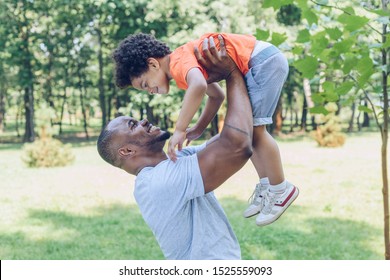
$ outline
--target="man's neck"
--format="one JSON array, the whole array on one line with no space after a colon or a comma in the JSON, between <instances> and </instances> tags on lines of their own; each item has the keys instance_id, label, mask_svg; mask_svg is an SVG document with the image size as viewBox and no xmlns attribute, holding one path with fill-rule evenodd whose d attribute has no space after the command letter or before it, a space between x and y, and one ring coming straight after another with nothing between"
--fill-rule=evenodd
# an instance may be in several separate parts
<instances>
[{"instance_id":1,"label":"man's neck","mask_svg":"<svg viewBox=\"0 0 390 280\"><path fill-rule=\"evenodd\" d=\"M158 165L161 162L168 159L168 158L165 152L163 150L162 152L154 155L154 157L148 157L146 161L143 163L137 168L136 169L134 173L130 172L128 172L137 176L142 169L146 167L154 167Z\"/></svg>"}]
</instances>

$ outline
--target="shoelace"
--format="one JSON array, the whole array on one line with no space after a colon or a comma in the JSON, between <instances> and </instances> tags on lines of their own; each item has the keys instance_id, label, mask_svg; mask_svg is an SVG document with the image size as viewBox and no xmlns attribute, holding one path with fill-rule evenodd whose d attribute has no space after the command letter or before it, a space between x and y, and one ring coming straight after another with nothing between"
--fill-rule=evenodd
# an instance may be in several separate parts
<instances>
[{"instance_id":1,"label":"shoelace","mask_svg":"<svg viewBox=\"0 0 390 280\"><path fill-rule=\"evenodd\" d=\"M263 208L262 212L265 214L269 214L271 211L275 203L276 198L276 194L275 194L271 192L267 191L264 196L263 203Z\"/></svg>"},{"instance_id":2,"label":"shoelace","mask_svg":"<svg viewBox=\"0 0 390 280\"><path fill-rule=\"evenodd\" d=\"M249 196L248 203L251 204L256 204L256 198L260 197L261 195L262 197L262 188L261 184L256 184L256 185L255 189L250 197Z\"/></svg>"}]
</instances>

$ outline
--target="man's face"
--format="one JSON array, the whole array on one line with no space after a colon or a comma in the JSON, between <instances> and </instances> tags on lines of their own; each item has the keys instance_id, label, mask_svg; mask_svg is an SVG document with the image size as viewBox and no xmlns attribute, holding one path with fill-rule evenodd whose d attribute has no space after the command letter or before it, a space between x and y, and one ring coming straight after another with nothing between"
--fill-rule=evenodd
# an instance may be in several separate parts
<instances>
[{"instance_id":1,"label":"man's face","mask_svg":"<svg viewBox=\"0 0 390 280\"><path fill-rule=\"evenodd\" d=\"M133 144L140 147L147 147L151 149L156 148L162 148L164 145L166 140L170 138L170 133L162 130L158 127L151 125L148 120L139 121L131 117L123 116L115 119L110 122L107 129L115 131L114 140L118 146L129 144Z\"/></svg>"}]
</instances>

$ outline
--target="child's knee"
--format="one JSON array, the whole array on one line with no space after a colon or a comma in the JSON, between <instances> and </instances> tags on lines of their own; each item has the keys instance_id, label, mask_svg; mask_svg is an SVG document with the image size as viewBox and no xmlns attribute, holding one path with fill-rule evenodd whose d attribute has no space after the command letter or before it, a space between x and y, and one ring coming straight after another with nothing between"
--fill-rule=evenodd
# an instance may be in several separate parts
<instances>
[{"instance_id":1,"label":"child's knee","mask_svg":"<svg viewBox=\"0 0 390 280\"><path fill-rule=\"evenodd\" d=\"M264 137L266 137L268 133L265 125L261 125L263 126L258 126L254 127L253 134L253 146L259 145Z\"/></svg>"}]
</instances>

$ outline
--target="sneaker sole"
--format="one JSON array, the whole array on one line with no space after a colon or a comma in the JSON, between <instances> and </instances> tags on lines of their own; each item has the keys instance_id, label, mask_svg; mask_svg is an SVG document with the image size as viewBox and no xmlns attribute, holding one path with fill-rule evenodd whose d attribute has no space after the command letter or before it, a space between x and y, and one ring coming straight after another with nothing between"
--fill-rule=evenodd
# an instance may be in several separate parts
<instances>
[{"instance_id":1,"label":"sneaker sole","mask_svg":"<svg viewBox=\"0 0 390 280\"><path fill-rule=\"evenodd\" d=\"M289 207L295 200L298 197L299 193L299 189L295 186L294 186L296 190L290 200L289 203L286 204L282 211L278 216L274 216L274 218L264 223L264 222L260 224L256 222L256 225L259 226L265 226L270 224L276 221Z\"/></svg>"},{"instance_id":2,"label":"sneaker sole","mask_svg":"<svg viewBox=\"0 0 390 280\"><path fill-rule=\"evenodd\" d=\"M243 217L245 218L249 218L254 216L260 213L260 207L255 207L257 208L251 209L252 210L248 211L248 214L243 213Z\"/></svg>"}]
</instances>

